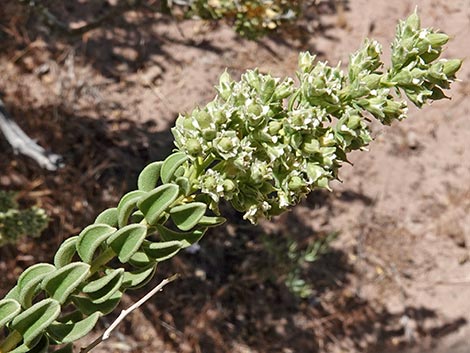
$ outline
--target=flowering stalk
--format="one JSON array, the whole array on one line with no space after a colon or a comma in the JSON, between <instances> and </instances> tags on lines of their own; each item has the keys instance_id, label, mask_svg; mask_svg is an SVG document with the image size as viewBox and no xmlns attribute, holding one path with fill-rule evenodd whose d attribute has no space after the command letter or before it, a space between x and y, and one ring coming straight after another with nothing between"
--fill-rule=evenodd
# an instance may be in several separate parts
<instances>
[{"instance_id":1,"label":"flowering stalk","mask_svg":"<svg viewBox=\"0 0 470 353\"><path fill-rule=\"evenodd\" d=\"M189 114L179 116L173 129L177 151L161 162L154 162L143 169L138 180L138 189L124 195L117 207L106 210L77 236L69 238L61 245L54 258L54 264L37 264L25 270L14 287L0 303L0 328L5 327L8 334L0 346L0 352L48 351L50 346L59 346L61 352L71 351L71 344L91 330L99 318L115 308L125 290L141 286L153 277L157 264L172 257L180 250L198 241L209 227L222 223L218 208L219 199L225 198L251 222L278 214L295 205L314 188L329 188L329 182L338 177L338 170L351 151L365 148L372 139L368 124L372 117L387 125L406 117L407 105L403 95L420 108L427 101L445 98L443 90L448 88L461 64L461 60L437 60L449 36L431 29L421 29L416 12L398 25L396 38L392 46L392 66L385 69L380 57L381 47L377 42L366 40L362 48L351 56L348 71L319 62L309 53L300 53L297 86L292 78L281 80L254 70L246 72L238 82L223 74L217 87L218 95L213 101Z\"/></svg>"}]
</instances>

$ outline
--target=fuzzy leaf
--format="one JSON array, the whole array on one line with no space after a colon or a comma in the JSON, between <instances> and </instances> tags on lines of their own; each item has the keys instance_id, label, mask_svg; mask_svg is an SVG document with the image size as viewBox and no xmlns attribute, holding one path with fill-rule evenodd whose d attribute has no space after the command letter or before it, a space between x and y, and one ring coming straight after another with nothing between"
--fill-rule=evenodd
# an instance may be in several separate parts
<instances>
[{"instance_id":1,"label":"fuzzy leaf","mask_svg":"<svg viewBox=\"0 0 470 353\"><path fill-rule=\"evenodd\" d=\"M155 188L160 177L160 172L163 164L162 160L157 162L154 162L148 165L143 169L138 178L138 189L144 191L150 191Z\"/></svg>"},{"instance_id":2,"label":"fuzzy leaf","mask_svg":"<svg viewBox=\"0 0 470 353\"><path fill-rule=\"evenodd\" d=\"M36 338L40 336L47 327L59 316L61 308L60 304L57 300L48 298L41 301L19 314L13 321L10 328L19 332L23 337L23 341L25 345L30 345Z\"/></svg>"},{"instance_id":3,"label":"fuzzy leaf","mask_svg":"<svg viewBox=\"0 0 470 353\"><path fill-rule=\"evenodd\" d=\"M61 245L57 251L54 257L54 264L56 268L60 268L70 263L77 250L76 247L78 236L74 236L65 240Z\"/></svg>"},{"instance_id":4,"label":"fuzzy leaf","mask_svg":"<svg viewBox=\"0 0 470 353\"><path fill-rule=\"evenodd\" d=\"M166 158L162 166L161 171L161 176L162 182L166 184L167 183L171 180L179 166L181 166L188 158L188 156L183 152L172 153L168 158Z\"/></svg>"},{"instance_id":5,"label":"fuzzy leaf","mask_svg":"<svg viewBox=\"0 0 470 353\"><path fill-rule=\"evenodd\" d=\"M59 323L50 325L47 331L52 338L60 343L66 343L73 342L83 337L87 334L93 329L101 315L101 312L95 312L95 313L80 321L72 323L58 324Z\"/></svg>"},{"instance_id":6,"label":"fuzzy leaf","mask_svg":"<svg viewBox=\"0 0 470 353\"><path fill-rule=\"evenodd\" d=\"M182 230L185 231L189 230L198 224L198 223L204 215L206 211L207 205L201 202L193 202L174 207L170 210L170 214L171 218L177 227Z\"/></svg>"},{"instance_id":7,"label":"fuzzy leaf","mask_svg":"<svg viewBox=\"0 0 470 353\"><path fill-rule=\"evenodd\" d=\"M154 259L158 262L164 261L172 257L182 249L186 243L176 240L171 241L159 242L148 242L144 243L143 248L147 255Z\"/></svg>"},{"instance_id":8,"label":"fuzzy leaf","mask_svg":"<svg viewBox=\"0 0 470 353\"><path fill-rule=\"evenodd\" d=\"M207 227L211 227L218 226L224 223L227 220L223 217L216 217L204 216L199 220L198 225L200 226Z\"/></svg>"},{"instance_id":9,"label":"fuzzy leaf","mask_svg":"<svg viewBox=\"0 0 470 353\"><path fill-rule=\"evenodd\" d=\"M100 213L96 218L94 222L96 224L106 224L112 227L118 228L118 212L117 208L109 208Z\"/></svg>"},{"instance_id":10,"label":"fuzzy leaf","mask_svg":"<svg viewBox=\"0 0 470 353\"><path fill-rule=\"evenodd\" d=\"M79 234L76 247L79 255L82 260L87 263L91 263L94 255L99 246L115 232L117 229L106 224L93 224L85 228L80 234Z\"/></svg>"},{"instance_id":11,"label":"fuzzy leaf","mask_svg":"<svg viewBox=\"0 0 470 353\"><path fill-rule=\"evenodd\" d=\"M65 303L69 295L79 286L89 273L90 265L80 262L73 262L51 273L44 278L42 284L43 289L46 290L50 297L56 300L61 304Z\"/></svg>"},{"instance_id":12,"label":"fuzzy leaf","mask_svg":"<svg viewBox=\"0 0 470 353\"><path fill-rule=\"evenodd\" d=\"M140 210L144 213L146 221L151 225L155 225L158 220L164 211L175 201L178 196L179 192L179 187L174 184L165 184L158 187L154 190L148 193L144 198L139 201L138 206Z\"/></svg>"},{"instance_id":13,"label":"fuzzy leaf","mask_svg":"<svg viewBox=\"0 0 470 353\"><path fill-rule=\"evenodd\" d=\"M4 300L0 300L0 329L11 320L21 311L21 307L20 305L16 300L12 299L2 299Z\"/></svg>"},{"instance_id":14,"label":"fuzzy leaf","mask_svg":"<svg viewBox=\"0 0 470 353\"><path fill-rule=\"evenodd\" d=\"M4 299L13 299L17 301L19 301L19 290L18 285L16 285L5 295Z\"/></svg>"},{"instance_id":15,"label":"fuzzy leaf","mask_svg":"<svg viewBox=\"0 0 470 353\"><path fill-rule=\"evenodd\" d=\"M107 241L109 245L114 251L118 256L119 260L123 263L128 262L130 257L137 251L145 238L147 234L147 227L143 225L139 224L132 224L124 227L119 230L112 235Z\"/></svg>"},{"instance_id":16,"label":"fuzzy leaf","mask_svg":"<svg viewBox=\"0 0 470 353\"><path fill-rule=\"evenodd\" d=\"M139 201L142 196L146 194L144 191L136 190L128 193L122 197L119 203L117 208L118 212L118 223L120 228L126 225L129 217L132 212L136 206L137 202Z\"/></svg>"},{"instance_id":17,"label":"fuzzy leaf","mask_svg":"<svg viewBox=\"0 0 470 353\"><path fill-rule=\"evenodd\" d=\"M103 315L107 315L115 309L119 302L122 296L122 292L116 291L109 299L104 302L100 303L94 303L91 298L83 296L72 296L72 300L73 302L83 314L87 315L91 315L97 312L101 312Z\"/></svg>"},{"instance_id":18,"label":"fuzzy leaf","mask_svg":"<svg viewBox=\"0 0 470 353\"><path fill-rule=\"evenodd\" d=\"M10 352L11 353L46 353L48 352L49 344L49 340L47 336L45 335L41 335L29 343L24 343Z\"/></svg>"},{"instance_id":19,"label":"fuzzy leaf","mask_svg":"<svg viewBox=\"0 0 470 353\"><path fill-rule=\"evenodd\" d=\"M194 230L190 232L180 232L174 231L162 225L157 225L158 232L161 237L161 239L167 242L176 240L182 242L182 247L184 248L188 247L196 242L201 239L205 232L205 230Z\"/></svg>"},{"instance_id":20,"label":"fuzzy leaf","mask_svg":"<svg viewBox=\"0 0 470 353\"><path fill-rule=\"evenodd\" d=\"M139 250L129 259L129 263L133 266L139 268L147 267L155 263L155 261L148 256L144 251Z\"/></svg>"},{"instance_id":21,"label":"fuzzy leaf","mask_svg":"<svg viewBox=\"0 0 470 353\"><path fill-rule=\"evenodd\" d=\"M154 263L147 267L135 270L135 271L128 272L124 272L123 287L135 289L140 287L144 285L152 278L154 273L156 269L156 264Z\"/></svg>"},{"instance_id":22,"label":"fuzzy leaf","mask_svg":"<svg viewBox=\"0 0 470 353\"><path fill-rule=\"evenodd\" d=\"M88 284L83 288L83 292L88 293L89 296L95 304L99 304L104 302L111 298L116 291L118 291L123 281L124 269L120 268L115 270L110 270L108 274L103 277Z\"/></svg>"},{"instance_id":23,"label":"fuzzy leaf","mask_svg":"<svg viewBox=\"0 0 470 353\"><path fill-rule=\"evenodd\" d=\"M32 300L35 294L39 288L40 283L46 275L56 270L56 269L53 265L44 263L40 263L32 266L25 270L20 276L18 280L19 301L23 308L29 308L32 304Z\"/></svg>"}]
</instances>

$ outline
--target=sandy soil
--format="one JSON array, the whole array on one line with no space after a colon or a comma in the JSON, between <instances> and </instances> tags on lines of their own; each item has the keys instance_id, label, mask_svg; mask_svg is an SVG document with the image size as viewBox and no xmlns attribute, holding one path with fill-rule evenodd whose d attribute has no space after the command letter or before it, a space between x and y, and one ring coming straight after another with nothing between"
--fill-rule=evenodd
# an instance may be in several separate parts
<instances>
[{"instance_id":1,"label":"sandy soil","mask_svg":"<svg viewBox=\"0 0 470 353\"><path fill-rule=\"evenodd\" d=\"M7 274L0 284L0 294L5 293L21 270L32 263L50 260L50 255L62 240L88 224L101 209L114 205L121 194L134 186L138 171L149 161L163 158L172 148L169 130L177 114L201 105L214 97L213 85L226 67L235 76L252 67L280 76L293 74L298 51L307 49L332 63L345 62L366 36L378 39L386 48L393 36L396 22L418 7L424 25L438 27L453 37L444 56L467 58L450 93L452 100L436 103L421 110L411 109L409 120L389 128L377 126L370 152L352 155L353 167L345 166L340 175L344 183L335 183L332 193L317 192L288 214L253 228L228 209L229 221L222 229L207 235L198 254L183 254L161 268L161 276L179 271L184 279L172 285L124 324L116 337L98 347L95 352L127 351L132 352L377 352L470 353L470 97L470 44L470 0L373 1L357 0L323 7L306 22L304 32L270 36L256 43L241 39L226 25L215 27L196 21L179 22L145 11L130 12L117 22L74 39L55 36L14 0L0 6L0 90L3 100L21 125L44 146L64 156L66 166L55 174L40 170L30 160L14 156L2 140L1 188L21 190L25 203L39 202L52 217L51 226L41 240L25 240L16 247L0 248L0 269ZM263 245L263 239L294 239L304 245L333 232L340 232L329 253L303 271L312 283L316 296L307 301L293 297L277 277L283 270ZM57 8L73 20L75 2L67 9ZM123 308L142 295L143 291L125 299Z\"/></svg>"}]
</instances>

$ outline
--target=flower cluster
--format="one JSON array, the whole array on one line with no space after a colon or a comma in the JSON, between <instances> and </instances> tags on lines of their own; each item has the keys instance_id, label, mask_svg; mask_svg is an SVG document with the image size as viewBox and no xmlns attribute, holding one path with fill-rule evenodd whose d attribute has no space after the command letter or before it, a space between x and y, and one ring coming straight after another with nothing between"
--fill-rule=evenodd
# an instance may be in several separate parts
<instances>
[{"instance_id":1,"label":"flower cluster","mask_svg":"<svg viewBox=\"0 0 470 353\"><path fill-rule=\"evenodd\" d=\"M371 140L367 117L373 116L386 125L406 117L407 102L399 98L401 88L412 102L419 106L427 99L439 99L444 97L440 90L448 87L460 65L461 60L435 61L448 37L431 29L419 29L418 15L414 14L398 26L397 36L393 45L392 67L387 70L383 69L380 44L366 39L361 49L351 56L347 74L340 69L340 65L333 67L324 62L315 62L315 57L306 52L299 55L298 86L291 78L279 79L255 70L246 72L239 81L233 80L227 72L223 74L217 87L218 95L211 103L188 114L179 116L173 131L177 148L189 155L198 171L194 186L211 197L213 210L221 197L231 201L236 209L245 212L245 217L254 223L261 217L276 215L295 204L315 187L327 188L330 180L337 178L338 170L350 151L365 148Z\"/></svg>"}]
</instances>

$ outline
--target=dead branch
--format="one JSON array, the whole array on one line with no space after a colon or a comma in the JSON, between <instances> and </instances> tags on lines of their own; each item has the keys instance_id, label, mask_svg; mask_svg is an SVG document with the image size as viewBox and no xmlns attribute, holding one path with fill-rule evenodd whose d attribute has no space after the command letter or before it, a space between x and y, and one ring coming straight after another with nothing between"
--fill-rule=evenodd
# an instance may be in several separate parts
<instances>
[{"instance_id":1,"label":"dead branch","mask_svg":"<svg viewBox=\"0 0 470 353\"><path fill-rule=\"evenodd\" d=\"M6 110L3 102L0 98L0 130L3 134L8 142L12 147L15 153L26 155L36 161L41 167L51 171L55 170L62 165L61 164L62 157L58 154L48 153L45 149L40 146L26 134L10 116Z\"/></svg>"}]
</instances>

